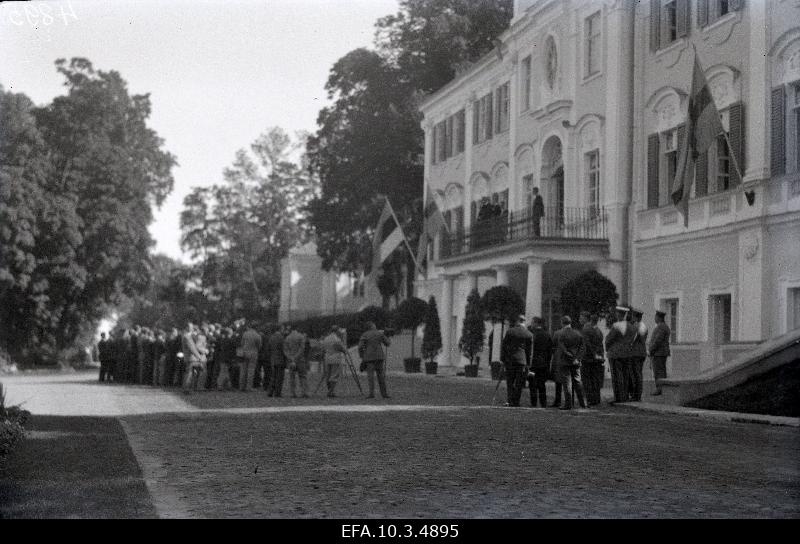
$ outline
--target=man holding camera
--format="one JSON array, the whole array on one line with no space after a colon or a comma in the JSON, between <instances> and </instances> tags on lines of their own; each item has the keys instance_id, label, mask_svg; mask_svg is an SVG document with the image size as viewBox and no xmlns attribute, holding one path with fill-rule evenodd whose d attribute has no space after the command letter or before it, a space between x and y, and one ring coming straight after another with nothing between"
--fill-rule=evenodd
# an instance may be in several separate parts
<instances>
[{"instance_id":1,"label":"man holding camera","mask_svg":"<svg viewBox=\"0 0 800 544\"><path fill-rule=\"evenodd\" d=\"M531 358L531 353L533 336L525 326L525 315L519 315L506 333L501 345L501 356L506 372L508 406L515 407L520 406L520 398L527 374L528 365Z\"/></svg>"}]
</instances>

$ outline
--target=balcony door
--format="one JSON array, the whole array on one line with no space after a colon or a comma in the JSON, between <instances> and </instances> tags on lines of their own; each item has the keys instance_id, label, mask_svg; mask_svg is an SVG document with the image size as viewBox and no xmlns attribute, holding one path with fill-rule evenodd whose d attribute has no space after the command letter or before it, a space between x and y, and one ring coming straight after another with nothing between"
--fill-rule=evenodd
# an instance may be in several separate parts
<instances>
[{"instance_id":1,"label":"balcony door","mask_svg":"<svg viewBox=\"0 0 800 544\"><path fill-rule=\"evenodd\" d=\"M564 170L562 148L562 144L558 136L552 136L545 142L542 152L541 183L541 190L545 208L545 232L553 228L561 228L564 223L564 209L565 189Z\"/></svg>"}]
</instances>

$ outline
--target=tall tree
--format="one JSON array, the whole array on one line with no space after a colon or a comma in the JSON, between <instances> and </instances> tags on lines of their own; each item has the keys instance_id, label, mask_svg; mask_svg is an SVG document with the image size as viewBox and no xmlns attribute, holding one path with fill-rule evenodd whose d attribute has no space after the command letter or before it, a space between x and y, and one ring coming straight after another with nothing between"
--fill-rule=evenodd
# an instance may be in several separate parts
<instances>
[{"instance_id":1,"label":"tall tree","mask_svg":"<svg viewBox=\"0 0 800 544\"><path fill-rule=\"evenodd\" d=\"M493 47L492 40L506 28L512 13L511 0L402 0L398 13L379 20L376 24L376 50L355 49L333 64L325 87L332 104L319 112L317 133L309 139L307 148L311 167L319 176L322 194L311 202L310 219L317 237L318 252L325 268L353 272L364 271L370 260L370 242L385 196L389 198L412 244L419 233L421 220L424 135L420 127L419 101L425 94L436 90L450 80L460 67L479 58Z\"/></svg>"}]
</instances>

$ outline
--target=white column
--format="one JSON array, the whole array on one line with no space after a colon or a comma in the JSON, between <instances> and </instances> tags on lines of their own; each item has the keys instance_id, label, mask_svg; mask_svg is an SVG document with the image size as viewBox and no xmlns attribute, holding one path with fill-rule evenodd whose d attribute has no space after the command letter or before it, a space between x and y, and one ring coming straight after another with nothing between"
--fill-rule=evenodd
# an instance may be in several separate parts
<instances>
[{"instance_id":1,"label":"white column","mask_svg":"<svg viewBox=\"0 0 800 544\"><path fill-rule=\"evenodd\" d=\"M769 118L767 91L772 88L767 78L768 40L769 26L767 20L768 2L764 1L747 2L745 9L749 11L750 33L750 41L748 45L749 57L747 67L748 85L745 112L746 120L745 124L747 141L745 148L746 162L743 182L756 181L769 178L768 158L770 154L768 143L769 123L764 122Z\"/></svg>"},{"instance_id":2,"label":"white column","mask_svg":"<svg viewBox=\"0 0 800 544\"><path fill-rule=\"evenodd\" d=\"M494 266L493 269L496 273L496 286L505 286L509 285L509 268L506 266Z\"/></svg>"},{"instance_id":3,"label":"white column","mask_svg":"<svg viewBox=\"0 0 800 544\"><path fill-rule=\"evenodd\" d=\"M442 275L442 299L439 308L443 349L440 358L443 364L450 365L455 364L455 361L450 361L451 349L452 343L458 340L451 338L452 323L453 285L453 275Z\"/></svg>"},{"instance_id":4,"label":"white column","mask_svg":"<svg viewBox=\"0 0 800 544\"><path fill-rule=\"evenodd\" d=\"M525 260L528 266L525 308L525 313L528 320L535 316L542 316L543 265L546 261L546 259L532 257Z\"/></svg>"}]
</instances>

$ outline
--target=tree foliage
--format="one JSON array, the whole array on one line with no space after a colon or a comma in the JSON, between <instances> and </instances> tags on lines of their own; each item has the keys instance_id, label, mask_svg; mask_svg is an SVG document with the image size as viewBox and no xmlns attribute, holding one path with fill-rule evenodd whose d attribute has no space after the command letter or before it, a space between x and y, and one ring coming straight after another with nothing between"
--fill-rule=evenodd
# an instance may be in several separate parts
<instances>
[{"instance_id":1,"label":"tree foliage","mask_svg":"<svg viewBox=\"0 0 800 544\"><path fill-rule=\"evenodd\" d=\"M419 101L425 94L436 90L452 78L458 68L477 59L492 48L492 39L505 29L512 13L510 0L403 0L397 14L381 19L376 23L376 50L361 48L349 52L332 66L326 86L331 105L319 111L317 132L308 141L309 165L320 178L321 192L310 204L310 220L316 234L318 251L324 268L353 272L363 271L370 261L372 231L380 214L384 196L389 198L406 233L413 245L421 230L424 135L420 127Z\"/></svg>"},{"instance_id":2,"label":"tree foliage","mask_svg":"<svg viewBox=\"0 0 800 544\"><path fill-rule=\"evenodd\" d=\"M502 285L498 285L487 290L481 298L481 308L484 318L493 324L511 321L524 312L524 302L516 290L508 286Z\"/></svg>"},{"instance_id":3,"label":"tree foliage","mask_svg":"<svg viewBox=\"0 0 800 544\"><path fill-rule=\"evenodd\" d=\"M431 296L428 302L424 320L424 328L422 348L422 356L431 362L442 349L441 327L435 296Z\"/></svg>"},{"instance_id":4,"label":"tree foliage","mask_svg":"<svg viewBox=\"0 0 800 544\"><path fill-rule=\"evenodd\" d=\"M0 342L21 361L49 361L83 335L104 315L108 306L147 288L150 275L149 249L153 243L148 231L153 206L161 204L172 189L175 157L162 149L163 141L147 124L151 109L148 95L130 95L120 73L96 71L88 60L74 57L69 63L63 59L56 61L56 68L64 77L67 92L43 107L35 107L27 97L0 90L0 288L0 318L3 324Z\"/></svg>"},{"instance_id":5,"label":"tree foliage","mask_svg":"<svg viewBox=\"0 0 800 544\"><path fill-rule=\"evenodd\" d=\"M250 147L250 152L239 150L232 165L223 172L223 183L207 187L196 187L184 200L184 208L181 214L182 246L197 262L195 269L200 291L209 301L218 301L226 310L217 319L227 321L236 317L262 318L274 314L279 306L280 282L280 261L294 245L309 240L304 214L308 203L315 195L316 181L309 171L289 158L299 145L279 127L273 127L259 137Z\"/></svg>"},{"instance_id":6,"label":"tree foliage","mask_svg":"<svg viewBox=\"0 0 800 544\"><path fill-rule=\"evenodd\" d=\"M561 303L564 314L576 319L582 311L588 311L593 314L602 315L613 311L619 297L615 285L606 277L594 270L590 270L573 279L562 287L561 294Z\"/></svg>"},{"instance_id":7,"label":"tree foliage","mask_svg":"<svg viewBox=\"0 0 800 544\"><path fill-rule=\"evenodd\" d=\"M462 325L462 333L459 343L459 349L464 356L468 358L471 365L475 357L484 349L485 335L485 324L482 310L480 302L480 296L477 289L473 289L467 299L465 310L465 315Z\"/></svg>"},{"instance_id":8,"label":"tree foliage","mask_svg":"<svg viewBox=\"0 0 800 544\"><path fill-rule=\"evenodd\" d=\"M409 297L401 302L395 310L394 314L395 318L395 324L398 328L410 330L412 334L411 339L411 357L415 357L415 349L416 331L419 326L423 324L428 307L427 303L423 300L416 297Z\"/></svg>"}]
</instances>

